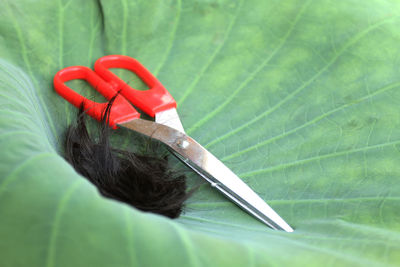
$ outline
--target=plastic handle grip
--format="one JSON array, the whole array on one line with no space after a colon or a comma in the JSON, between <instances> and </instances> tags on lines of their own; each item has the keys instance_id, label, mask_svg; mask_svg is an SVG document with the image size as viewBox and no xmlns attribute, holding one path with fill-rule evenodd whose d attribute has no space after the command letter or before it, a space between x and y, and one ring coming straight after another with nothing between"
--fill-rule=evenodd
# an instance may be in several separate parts
<instances>
[{"instance_id":1,"label":"plastic handle grip","mask_svg":"<svg viewBox=\"0 0 400 267\"><path fill-rule=\"evenodd\" d=\"M131 57L119 55L111 55L102 57L96 61L94 66L95 72L99 74L106 82L113 86L115 90L119 91L127 100L150 116L154 117L155 113L176 107L176 102L165 88L141 63ZM134 89L109 70L109 68L121 68L129 70L135 73L149 88L149 90L143 91Z\"/></svg>"},{"instance_id":2,"label":"plastic handle grip","mask_svg":"<svg viewBox=\"0 0 400 267\"><path fill-rule=\"evenodd\" d=\"M71 66L73 67L68 67L61 70L55 75L53 80L55 91L66 100L78 108L82 105L86 113L92 117L100 121L102 118L105 108L107 107L107 103L98 103L90 100L77 93L66 85L65 82L72 80L79 79L86 80L95 89L107 99L109 100L118 93L112 87L89 68L82 66ZM110 111L109 124L112 127L117 129L116 124L134 119L139 118L140 114L134 109L124 97L118 95L115 99Z\"/></svg>"}]
</instances>

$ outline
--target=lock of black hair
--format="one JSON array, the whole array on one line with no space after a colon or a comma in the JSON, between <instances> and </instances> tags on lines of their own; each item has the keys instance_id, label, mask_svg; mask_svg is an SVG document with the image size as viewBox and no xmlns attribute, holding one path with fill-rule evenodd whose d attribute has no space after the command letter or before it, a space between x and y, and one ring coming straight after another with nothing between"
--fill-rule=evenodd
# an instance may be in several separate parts
<instances>
[{"instance_id":1,"label":"lock of black hair","mask_svg":"<svg viewBox=\"0 0 400 267\"><path fill-rule=\"evenodd\" d=\"M182 211L184 202L191 194L193 190L187 190L186 180L185 176L170 169L167 156L145 155L132 152L112 147L110 143L110 136L113 130L108 127L108 123L111 107L115 97L109 103L104 112L98 131L97 135L90 134L86 125L85 119L86 115L82 106L77 116L76 122L70 125L67 130L65 136L65 158L75 169L80 174L85 177L97 187L99 191L103 196L124 202L140 210L160 214L172 218L178 217Z\"/></svg>"}]
</instances>

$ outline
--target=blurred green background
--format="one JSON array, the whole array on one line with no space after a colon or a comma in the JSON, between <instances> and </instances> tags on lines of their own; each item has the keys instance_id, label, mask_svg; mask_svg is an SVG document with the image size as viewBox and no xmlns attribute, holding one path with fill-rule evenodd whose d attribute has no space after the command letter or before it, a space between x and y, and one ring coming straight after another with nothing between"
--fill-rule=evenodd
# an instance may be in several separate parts
<instances>
[{"instance_id":1,"label":"blurred green background","mask_svg":"<svg viewBox=\"0 0 400 267\"><path fill-rule=\"evenodd\" d=\"M0 266L343 266L394 266L400 263L400 106L400 1L328 1L227 0L169 1L87 0L83 1L3 0L0 5L0 140L2 152L0 162ZM162 82L178 102L178 109L187 132L219 158L268 202L296 231L290 234L271 230L238 208L208 185L203 185L187 203L185 212L177 221L138 211L128 206L102 197L92 185L76 173L62 157L62 133L75 118L76 110L53 91L52 78L57 71L67 66L80 65L91 67L97 58L108 54L124 54L138 59ZM140 138L121 129L113 136L125 148L140 149ZM75 89L85 95L99 100L94 91L76 83ZM200 177L188 171L188 178L192 184L199 183ZM176 163L175 168L187 172L181 164Z\"/></svg>"}]
</instances>

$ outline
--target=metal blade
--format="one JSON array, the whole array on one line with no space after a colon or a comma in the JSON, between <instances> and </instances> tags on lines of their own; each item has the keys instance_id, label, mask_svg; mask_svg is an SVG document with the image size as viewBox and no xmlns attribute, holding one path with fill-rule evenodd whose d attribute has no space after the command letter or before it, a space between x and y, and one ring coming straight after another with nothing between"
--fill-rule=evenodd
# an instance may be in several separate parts
<instances>
[{"instance_id":1,"label":"metal blade","mask_svg":"<svg viewBox=\"0 0 400 267\"><path fill-rule=\"evenodd\" d=\"M183 133L185 133L185 132L176 109L172 108L164 111L159 112L155 114L155 122L161 124L168 126Z\"/></svg>"},{"instance_id":2,"label":"metal blade","mask_svg":"<svg viewBox=\"0 0 400 267\"><path fill-rule=\"evenodd\" d=\"M273 229L282 230L289 232L293 232L293 230L274 210L237 176L233 172L214 156L190 137L179 131L167 126L149 121L139 119L135 119L118 125L127 128L143 134L152 138L160 141L167 145L172 152L183 162L208 181L212 185L245 210Z\"/></svg>"}]
</instances>

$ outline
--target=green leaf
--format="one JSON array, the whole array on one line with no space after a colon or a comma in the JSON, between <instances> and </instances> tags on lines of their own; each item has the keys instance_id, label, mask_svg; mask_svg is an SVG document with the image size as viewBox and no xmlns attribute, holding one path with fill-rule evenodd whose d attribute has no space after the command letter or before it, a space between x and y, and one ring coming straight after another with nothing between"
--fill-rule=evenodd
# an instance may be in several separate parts
<instances>
[{"instance_id":1,"label":"green leaf","mask_svg":"<svg viewBox=\"0 0 400 267\"><path fill-rule=\"evenodd\" d=\"M353 266L394 265L400 263L400 45L400 4L396 1L293 1L261 0L239 1L217 0L83 1L5 0L0 10L0 140L2 150L0 162L0 266L301 266L342 265ZM293 234L271 230L241 210L208 185L203 185L187 203L185 214L176 220L141 212L121 203L103 198L92 185L73 170L62 157L62 134L77 112L54 92L51 81L55 73L66 66L83 65L91 67L97 58L108 54L123 54L135 57L157 76L178 102L180 115L187 132L218 157L247 183L296 229ZM116 135L125 147L141 147L134 135L121 129ZM75 89L87 96L95 97L94 91L77 84ZM190 172L190 183L198 183L201 178Z\"/></svg>"}]
</instances>

